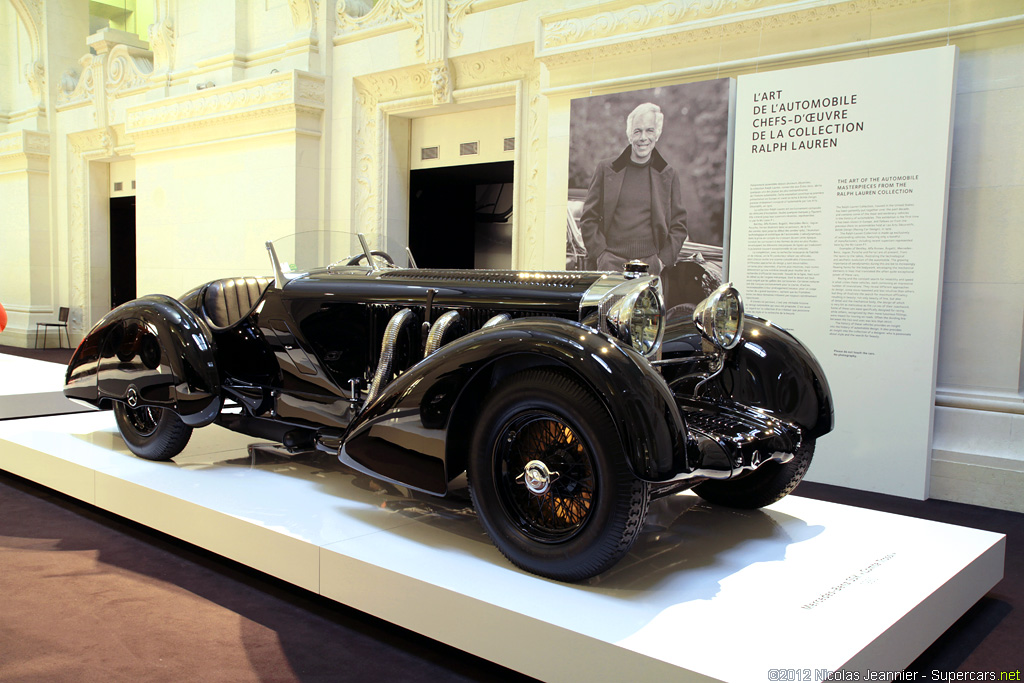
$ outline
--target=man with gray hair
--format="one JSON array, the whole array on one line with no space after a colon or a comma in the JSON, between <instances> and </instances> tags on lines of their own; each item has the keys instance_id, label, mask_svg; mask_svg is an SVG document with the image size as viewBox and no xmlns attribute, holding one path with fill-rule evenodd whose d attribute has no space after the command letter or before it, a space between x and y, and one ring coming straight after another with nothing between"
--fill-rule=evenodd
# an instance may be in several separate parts
<instances>
[{"instance_id":1,"label":"man with gray hair","mask_svg":"<svg viewBox=\"0 0 1024 683\"><path fill-rule=\"evenodd\" d=\"M659 107L652 103L644 103L635 108L627 117L626 134L629 144L618 157L599 162L588 190L580 220L580 228L590 264L600 270L621 270L626 261L637 259L647 262L653 275L675 264L681 247L687 236L685 208L682 203L680 181L674 169L668 165L655 146L662 132L664 116Z\"/></svg>"}]
</instances>

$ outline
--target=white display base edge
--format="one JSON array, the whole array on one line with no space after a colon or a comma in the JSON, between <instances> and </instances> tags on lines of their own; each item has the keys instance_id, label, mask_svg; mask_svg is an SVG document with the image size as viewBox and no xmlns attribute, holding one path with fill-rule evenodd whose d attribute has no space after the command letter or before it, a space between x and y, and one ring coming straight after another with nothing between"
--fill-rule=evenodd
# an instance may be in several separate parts
<instances>
[{"instance_id":1,"label":"white display base edge","mask_svg":"<svg viewBox=\"0 0 1024 683\"><path fill-rule=\"evenodd\" d=\"M0 354L0 419L4 419L83 412L87 412L94 409L71 402L62 394L66 367L59 364L6 354Z\"/></svg>"},{"instance_id":2,"label":"white display base edge","mask_svg":"<svg viewBox=\"0 0 1024 683\"><path fill-rule=\"evenodd\" d=\"M778 669L808 670L815 681L834 669L900 671L1003 577L1004 535L790 496L763 511L743 512L707 505L688 493L653 502L647 527L631 553L606 575L585 584L567 585L528 575L509 565L489 542L467 504L415 496L344 469L332 457L314 453L288 458L273 450L249 446L250 439L213 426L197 430L185 452L167 464L141 460L128 454L108 412L0 421L0 468L401 626L534 677L552 681L604 680L769 681Z\"/></svg>"}]
</instances>

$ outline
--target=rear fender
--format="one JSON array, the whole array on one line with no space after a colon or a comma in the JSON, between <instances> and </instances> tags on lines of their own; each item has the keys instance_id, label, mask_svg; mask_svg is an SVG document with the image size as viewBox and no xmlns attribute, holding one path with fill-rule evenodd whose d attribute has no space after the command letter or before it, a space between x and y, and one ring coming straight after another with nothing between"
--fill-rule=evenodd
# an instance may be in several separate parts
<instances>
[{"instance_id":1,"label":"rear fender","mask_svg":"<svg viewBox=\"0 0 1024 683\"><path fill-rule=\"evenodd\" d=\"M138 406L155 406L174 410L189 426L203 426L215 420L221 405L221 390L215 359L215 348L212 335L205 323L179 301L165 295L149 295L124 304L104 316L79 345L68 367L64 392L66 396L104 408L114 399Z\"/></svg>"},{"instance_id":2,"label":"rear fender","mask_svg":"<svg viewBox=\"0 0 1024 683\"><path fill-rule=\"evenodd\" d=\"M504 376L537 365L552 366L582 382L603 403L618 433L628 464L636 476L651 481L666 481L685 468L685 426L671 392L661 376L636 352L580 324L556 318L523 318L466 335L447 345L409 369L382 390L379 397L365 408L350 428L340 453L343 461L365 471L430 493L445 494L448 480L464 467L467 434L486 394Z\"/></svg>"}]
</instances>

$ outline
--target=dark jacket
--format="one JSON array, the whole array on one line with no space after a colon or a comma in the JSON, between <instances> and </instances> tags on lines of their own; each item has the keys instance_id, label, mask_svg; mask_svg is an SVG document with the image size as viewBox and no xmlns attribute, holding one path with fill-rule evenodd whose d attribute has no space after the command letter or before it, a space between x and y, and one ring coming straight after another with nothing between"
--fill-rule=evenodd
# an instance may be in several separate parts
<instances>
[{"instance_id":1,"label":"dark jacket","mask_svg":"<svg viewBox=\"0 0 1024 683\"><path fill-rule=\"evenodd\" d=\"M668 165L656 148L651 151L651 219L659 257L666 268L675 264L681 247L687 236L686 223L686 212L682 202L680 182L676 171ZM631 147L627 146L617 158L604 160L599 163L588 190L580 220L582 237L587 250L588 264L594 265L598 256L606 250L606 219L613 217L625 173L623 172L630 159ZM630 258L646 256L648 254L621 254Z\"/></svg>"}]
</instances>

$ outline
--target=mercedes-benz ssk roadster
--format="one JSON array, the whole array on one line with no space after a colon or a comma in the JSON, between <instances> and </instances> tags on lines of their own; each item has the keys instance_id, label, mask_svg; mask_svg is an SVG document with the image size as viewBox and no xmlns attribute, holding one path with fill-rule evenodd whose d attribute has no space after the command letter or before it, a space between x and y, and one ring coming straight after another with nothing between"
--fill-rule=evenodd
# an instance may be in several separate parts
<instances>
[{"instance_id":1,"label":"mercedes-benz ssk roadster","mask_svg":"<svg viewBox=\"0 0 1024 683\"><path fill-rule=\"evenodd\" d=\"M766 506L793 491L810 465L816 440L833 429L833 403L823 370L810 351L784 329L744 313L739 293L726 283L680 319L667 320L660 282L635 261L619 273L430 269L398 266L387 252L370 248L364 238L316 232L307 244L299 234L285 240L297 255L353 254L314 269L277 258L282 245L267 243L273 276L218 279L178 297L147 295L112 310L85 336L66 371L66 396L112 410L128 448L139 457L165 461L183 451L194 428L215 424L300 450L316 448L336 455L348 466L378 479L444 497L453 479L465 473L478 517L495 545L514 565L546 577L572 582L600 574L626 554L641 531L650 499L689 488L711 503L747 508Z\"/></svg>"}]
</instances>

